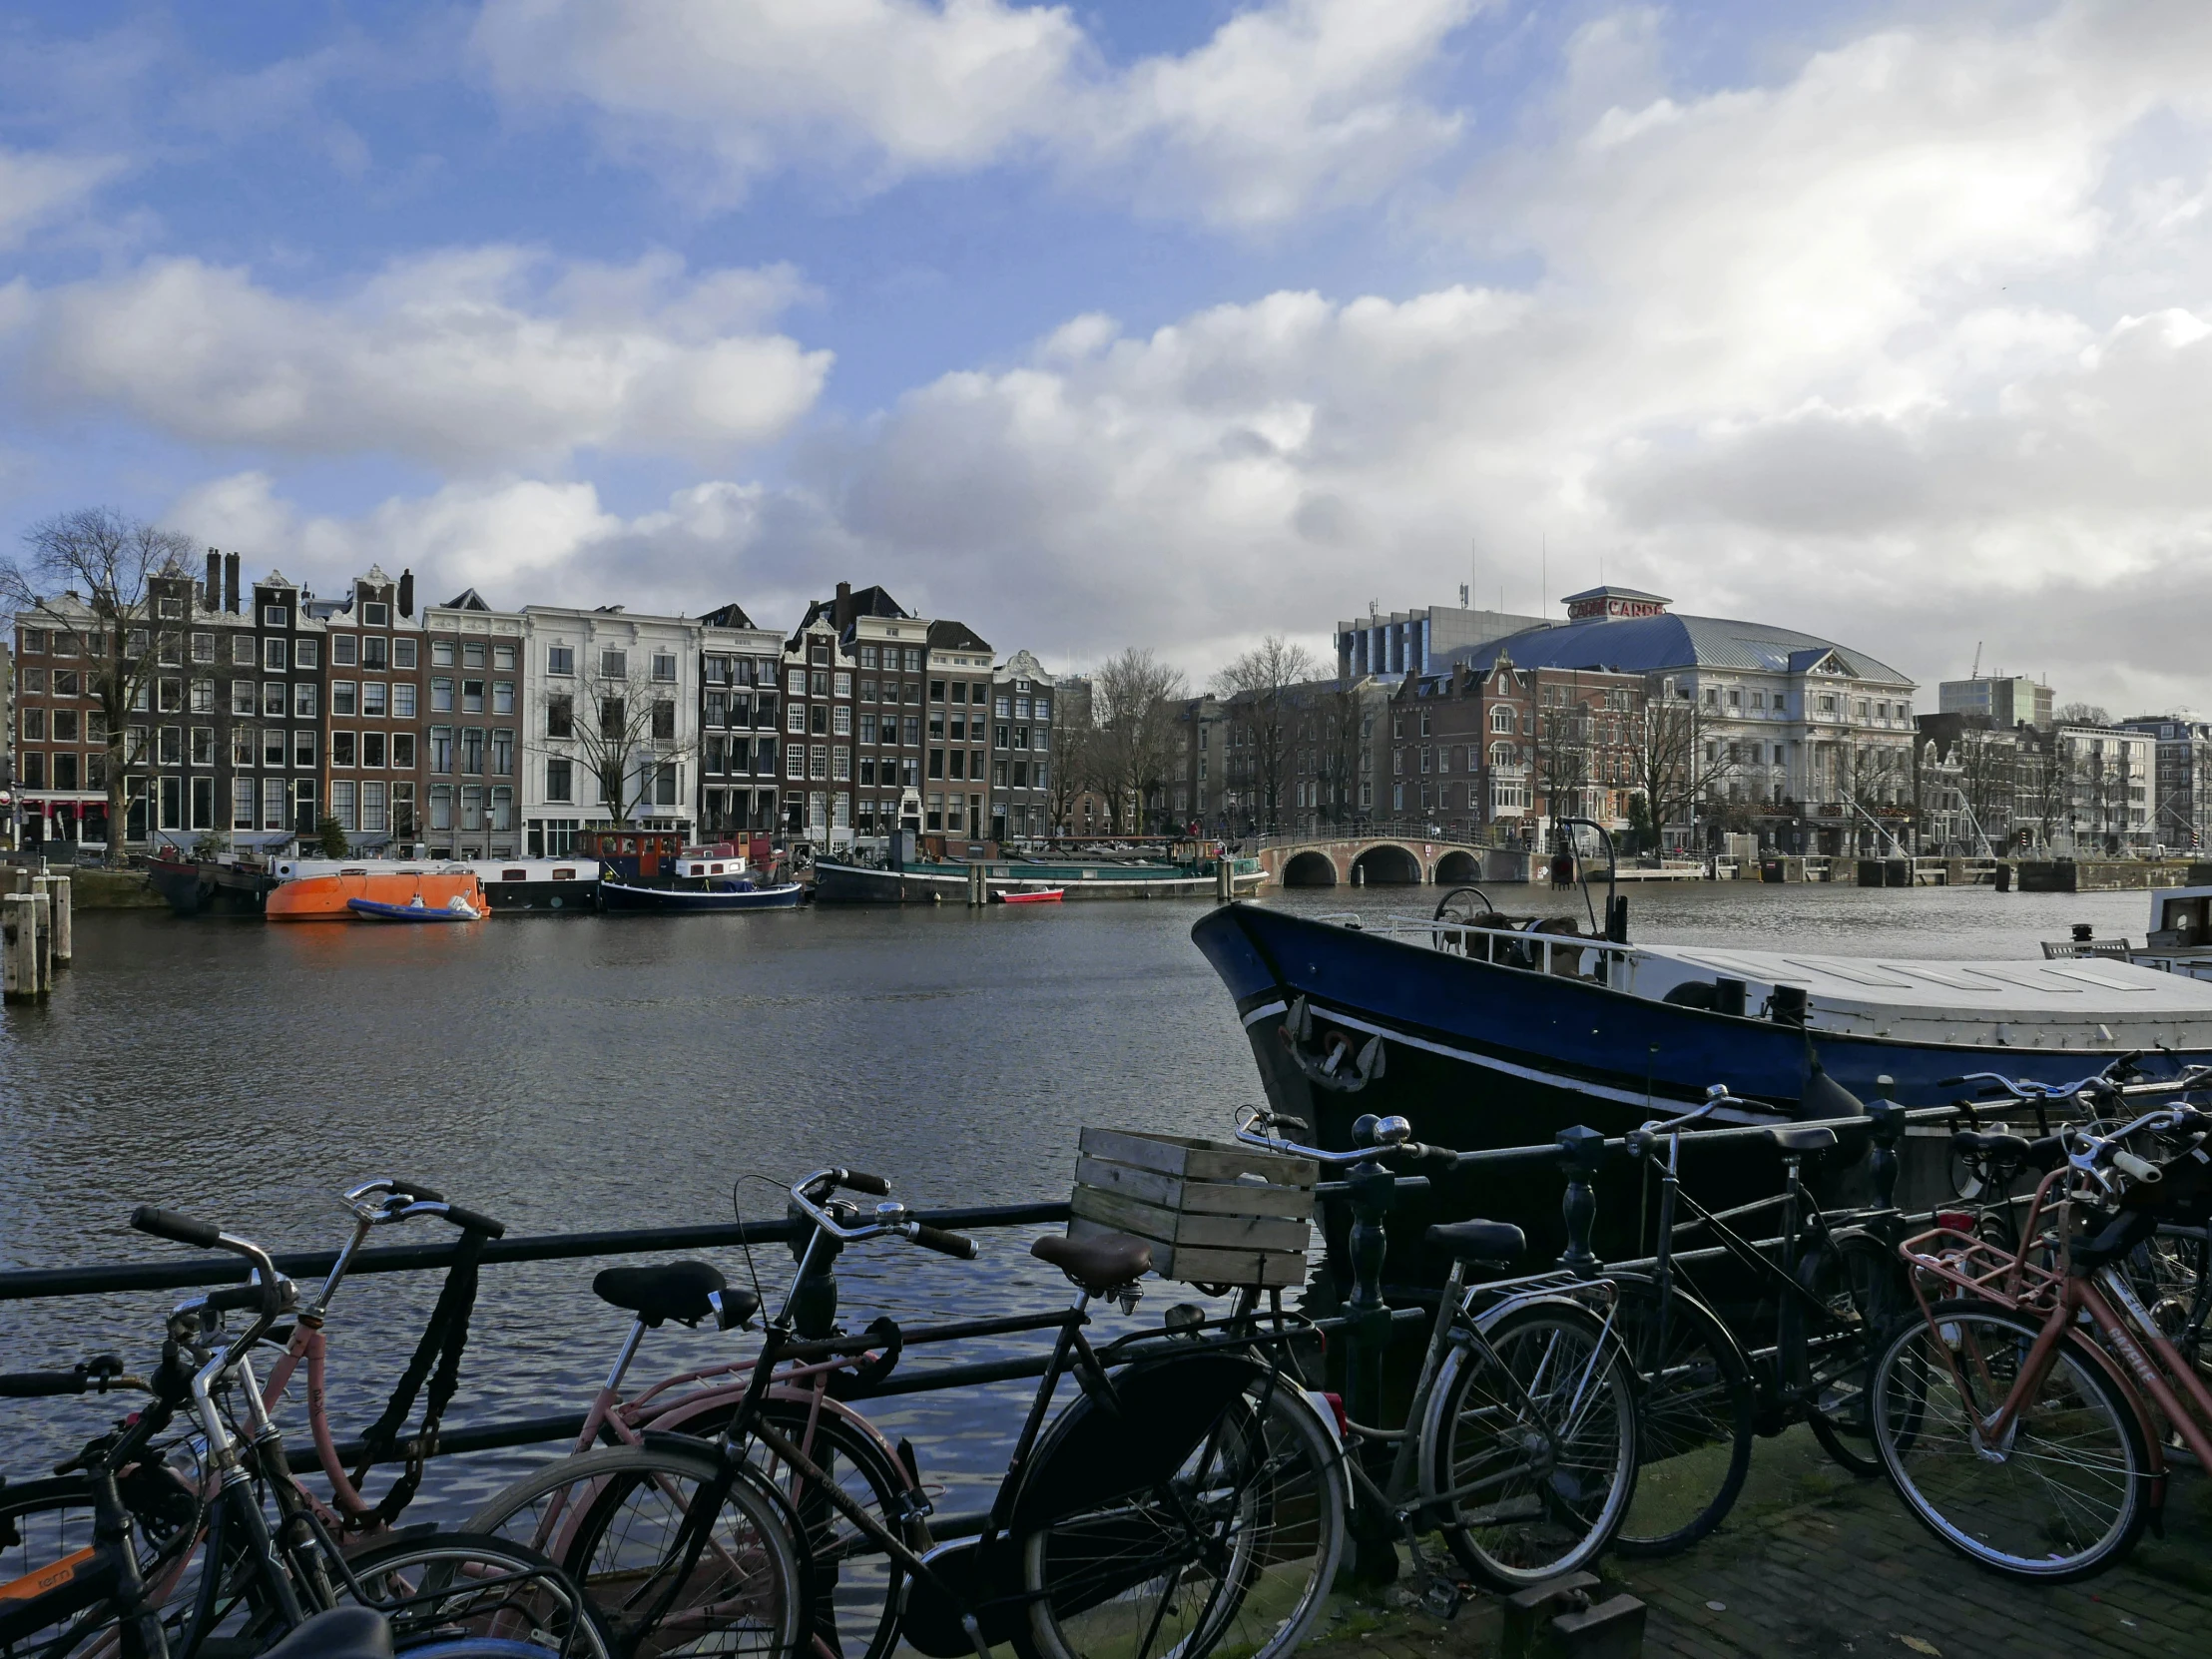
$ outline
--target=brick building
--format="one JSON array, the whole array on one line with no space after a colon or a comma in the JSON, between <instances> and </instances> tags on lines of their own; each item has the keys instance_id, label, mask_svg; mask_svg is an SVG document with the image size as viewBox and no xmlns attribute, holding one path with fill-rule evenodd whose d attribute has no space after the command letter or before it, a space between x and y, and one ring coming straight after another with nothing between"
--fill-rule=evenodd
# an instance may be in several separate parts
<instances>
[{"instance_id":1,"label":"brick building","mask_svg":"<svg viewBox=\"0 0 2212 1659\"><path fill-rule=\"evenodd\" d=\"M700 823L702 838L775 831L779 824L781 736L779 678L784 641L779 633L757 626L735 602L707 614L700 622Z\"/></svg>"},{"instance_id":2,"label":"brick building","mask_svg":"<svg viewBox=\"0 0 2212 1659\"><path fill-rule=\"evenodd\" d=\"M423 841L428 783L429 643L415 609L412 573L403 572L396 580L374 567L353 581L345 599L308 605L323 625L327 661L322 783L327 816L336 822L356 853L406 852ZM480 671L472 693L454 688L452 662L436 672L443 702L450 707L463 700L505 724L486 745L486 765L504 748L510 818L516 682L510 641L507 671L489 683ZM240 758L252 746L239 743Z\"/></svg>"}]
</instances>

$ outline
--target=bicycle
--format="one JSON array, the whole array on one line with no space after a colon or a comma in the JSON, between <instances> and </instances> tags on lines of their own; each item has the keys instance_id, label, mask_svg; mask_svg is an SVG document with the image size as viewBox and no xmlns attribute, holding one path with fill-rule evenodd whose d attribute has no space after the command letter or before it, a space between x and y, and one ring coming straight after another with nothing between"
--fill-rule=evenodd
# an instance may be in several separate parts
<instances>
[{"instance_id":1,"label":"bicycle","mask_svg":"<svg viewBox=\"0 0 2212 1659\"><path fill-rule=\"evenodd\" d=\"M71 1371L0 1377L0 1397L31 1397L132 1388L152 1401L32 1488L0 1488L0 1537L12 1574L0 1587L0 1655L120 1653L127 1659L257 1652L277 1645L315 1614L351 1604L386 1618L391 1645L404 1654L520 1659L608 1659L609 1649L581 1596L544 1558L494 1540L412 1532L346 1557L289 1475L283 1448L253 1380L249 1357L279 1316L296 1304L296 1291L259 1246L172 1212L141 1205L131 1225L158 1237L241 1255L253 1266L253 1282L200 1299L170 1317L161 1365L151 1381L127 1375L109 1356ZM165 1448L156 1443L183 1411L198 1435ZM246 1331L226 1342L222 1315L230 1309L253 1311ZM198 1459L207 1477L188 1480L175 1464L178 1458ZM340 1621L332 1642L359 1635L360 1621ZM185 1566L194 1559L203 1567L187 1591ZM244 1435L234 1431L234 1409L244 1416Z\"/></svg>"},{"instance_id":2,"label":"bicycle","mask_svg":"<svg viewBox=\"0 0 2212 1659\"><path fill-rule=\"evenodd\" d=\"M1921 1318L1901 1328L1877 1362L1873 1380L1875 1439L1887 1473L1909 1507L1936 1535L1975 1563L2012 1576L2054 1583L2095 1574L2125 1556L2163 1497L2165 1465L2159 1421L2169 1425L2201 1465L2212 1468L2212 1388L2169 1340L2122 1272L2129 1253L2155 1234L2161 1209L2212 1193L2211 1116L2184 1104L2151 1110L2108 1134L2071 1126L2048 1138L2059 1151L2031 1198L2016 1250L2005 1252L1974 1233L1939 1225L1900 1244ZM2141 1134L2186 1137L2161 1163L2146 1159L2123 1144Z\"/></svg>"},{"instance_id":3,"label":"bicycle","mask_svg":"<svg viewBox=\"0 0 2212 1659\"><path fill-rule=\"evenodd\" d=\"M919 1550L834 1481L764 1410L780 1368L868 1351L880 1337L800 1338L793 1307L820 1253L889 1236L963 1260L974 1257L973 1241L927 1227L887 1200L866 1219L837 1190L883 1195L887 1182L829 1168L789 1188L793 1211L811 1226L792 1293L768 1324L743 1399L715 1445L686 1448L666 1439L576 1455L518 1483L477 1517L524 1530L583 1583L627 1651L781 1652L801 1641L829 1650L814 1610L808 1527L750 1457L762 1445L905 1576L898 1634L922 1653L949 1659L1006 1642L1043 1659L1146 1659L1155 1653L1197 1659L1225 1641L1253 1659L1287 1656L1317 1619L1343 1543L1334 1438L1306 1395L1249 1355L1250 1338L1201 1341L1145 1333L1148 1352L1095 1351L1084 1335L1093 1299L1134 1301L1151 1249L1130 1238L1036 1240L1031 1253L1066 1274L1079 1294L1065 1312L972 1323L970 1331L1054 1330L1055 1344L979 1536ZM667 1318L722 1318L692 1263L643 1271L632 1287ZM1072 1377L1079 1394L1047 1423L1057 1385Z\"/></svg>"},{"instance_id":4,"label":"bicycle","mask_svg":"<svg viewBox=\"0 0 2212 1659\"><path fill-rule=\"evenodd\" d=\"M1451 1259L1403 1425L1394 1430L1341 1418L1351 1445L1345 1463L1356 1501L1409 1549L1429 1600L1448 1611L1460 1599L1422 1552L1414 1517L1433 1522L1460 1568L1493 1590L1511 1593L1579 1569L1605 1549L1627 1511L1637 1472L1635 1389L1618 1344L1583 1298L1610 1300L1610 1288L1561 1272L1493 1283L1468 1284L1469 1268L1504 1268L1527 1248L1520 1228L1470 1219L1429 1227L1424 1238ZM1413 1142L1406 1119L1363 1117L1354 1127L1354 1150L1329 1151L1289 1141L1280 1130L1307 1127L1302 1120L1250 1106L1238 1113L1237 1139L1334 1167L1399 1158L1457 1164L1459 1152ZM1394 1446L1388 1473L1379 1480L1367 1466L1369 1451Z\"/></svg>"},{"instance_id":5,"label":"bicycle","mask_svg":"<svg viewBox=\"0 0 2212 1659\"><path fill-rule=\"evenodd\" d=\"M1753 1382L1753 1432L1769 1437L1803 1421L1830 1457L1855 1474L1871 1478L1881 1468L1871 1449L1865 1385L1879 1341L1905 1307L1902 1271L1890 1246L1875 1231L1887 1212L1855 1212L1841 1231L1807 1194L1804 1162L1838 1146L1836 1130L1817 1124L1777 1125L1763 1131L1784 1165L1784 1192L1721 1212L1710 1211L1680 1186L1680 1130L1717 1109L1748 1104L1716 1084L1701 1107L1676 1119L1650 1123L1627 1137L1629 1152L1657 1171L1660 1187L1659 1223L1648 1288L1624 1273L1621 1324L1646 1383L1686 1361L1669 1351L1706 1349L1715 1379L1737 1367L1719 1354L1732 1347ZM1720 1253L1774 1298L1774 1345L1751 1349L1718 1309L1747 1310L1743 1297L1705 1296L1678 1253L1677 1234L1709 1231ZM1730 1508L1741 1485L1741 1472L1726 1472L1685 1519L1691 1492L1646 1515L1623 1552L1665 1555L1709 1533ZM1776 1255L1730 1227L1729 1220L1780 1207ZM1731 1405L1729 1471L1749 1456ZM1695 1414L1684 1414L1673 1434L1692 1443L1701 1431ZM1667 1162L1650 1164L1661 1135L1669 1136ZM1693 1360L1691 1376L1701 1388L1706 1362ZM1691 1222L1674 1222L1678 1205L1692 1211ZM1763 1320L1763 1303L1747 1309Z\"/></svg>"}]
</instances>

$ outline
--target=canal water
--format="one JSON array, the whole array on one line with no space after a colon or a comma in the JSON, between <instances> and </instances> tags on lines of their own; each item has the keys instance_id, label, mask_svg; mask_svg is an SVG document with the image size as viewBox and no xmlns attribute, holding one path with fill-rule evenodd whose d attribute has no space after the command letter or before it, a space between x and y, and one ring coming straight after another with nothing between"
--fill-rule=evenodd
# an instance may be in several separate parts
<instances>
[{"instance_id":1,"label":"canal water","mask_svg":"<svg viewBox=\"0 0 2212 1659\"><path fill-rule=\"evenodd\" d=\"M528 1234L697 1223L781 1214L784 1183L833 1162L884 1173L915 1207L1065 1198L1083 1124L1226 1135L1234 1106L1260 1097L1250 1054L1226 994L1187 936L1200 906L1162 902L990 908L831 909L709 918L510 918L463 930L267 924L133 912L80 915L76 956L48 1005L0 1015L0 1268L143 1260L183 1254L124 1226L135 1203L161 1202L283 1250L335 1246L344 1231L336 1190L374 1174L407 1174ZM1642 942L1772 945L1933 957L2027 957L2074 922L2141 936L2149 896L1702 883L1631 891L1632 935ZM626 1324L589 1294L594 1262L487 1268L453 1425L584 1406ZM905 1322L1059 1305L1066 1286L1025 1254L1036 1229L983 1235L983 1257L963 1265L889 1242L855 1248L839 1265L848 1324L886 1312ZM351 1280L330 1321L332 1418L345 1438L376 1414L436 1296L435 1274ZM878 1419L919 1444L925 1476L951 1486L950 1507L979 1504L1030 1389L1022 1384L882 1401ZM0 1371L64 1365L105 1349L151 1366L169 1293L0 1305ZM92 1399L12 1403L0 1417L0 1472L20 1480L103 1426L111 1411ZM424 1488L425 1513L456 1515L551 1448L451 1459ZM1293 891L1268 901L1303 911L1426 915L1435 888ZM744 1352L748 1340L669 1328L649 1340L634 1380ZM1102 1337L1156 1323L1183 1289L1159 1285L1132 1318L1106 1312ZM1565 914L1580 896L1502 887L1504 908ZM786 1249L764 1247L753 1265L773 1304L793 1265ZM987 1359L1024 1350L1019 1340L908 1359ZM735 1283L747 1282L742 1251L707 1252Z\"/></svg>"}]
</instances>

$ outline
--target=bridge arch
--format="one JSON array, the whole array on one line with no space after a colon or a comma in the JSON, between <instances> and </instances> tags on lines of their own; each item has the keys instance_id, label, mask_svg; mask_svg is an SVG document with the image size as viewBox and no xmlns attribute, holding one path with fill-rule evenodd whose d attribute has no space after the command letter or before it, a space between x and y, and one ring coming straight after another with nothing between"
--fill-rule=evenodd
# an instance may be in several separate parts
<instances>
[{"instance_id":1,"label":"bridge arch","mask_svg":"<svg viewBox=\"0 0 2212 1659\"><path fill-rule=\"evenodd\" d=\"M1295 853L1284 867L1279 880L1284 887L1328 887L1338 884L1338 874L1334 860L1326 852L1308 849Z\"/></svg>"},{"instance_id":2,"label":"bridge arch","mask_svg":"<svg viewBox=\"0 0 2212 1659\"><path fill-rule=\"evenodd\" d=\"M1434 881L1439 885L1464 884L1480 881L1483 873L1480 859L1472 852L1462 849L1456 849L1444 852L1435 864Z\"/></svg>"},{"instance_id":3,"label":"bridge arch","mask_svg":"<svg viewBox=\"0 0 2212 1659\"><path fill-rule=\"evenodd\" d=\"M1405 847L1386 842L1379 842L1367 848L1354 861L1353 867L1357 881L1367 885L1393 884L1419 884L1423 878L1420 860Z\"/></svg>"}]
</instances>

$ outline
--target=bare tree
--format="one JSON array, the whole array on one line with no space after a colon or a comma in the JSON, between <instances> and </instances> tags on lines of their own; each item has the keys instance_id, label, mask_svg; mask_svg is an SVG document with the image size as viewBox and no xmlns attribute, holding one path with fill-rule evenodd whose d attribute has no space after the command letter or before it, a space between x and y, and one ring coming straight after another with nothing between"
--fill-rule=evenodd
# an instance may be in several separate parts
<instances>
[{"instance_id":1,"label":"bare tree","mask_svg":"<svg viewBox=\"0 0 2212 1659\"><path fill-rule=\"evenodd\" d=\"M540 732L528 746L554 759L572 761L583 777L593 782L616 828L627 825L639 806L647 805L666 749L672 752L675 729L675 688L633 667L622 678L596 677L578 681L574 692L546 692L540 696Z\"/></svg>"},{"instance_id":2,"label":"bare tree","mask_svg":"<svg viewBox=\"0 0 2212 1659\"><path fill-rule=\"evenodd\" d=\"M1539 686L1532 741L1532 785L1544 797L1546 814L1554 820L1582 815L1582 794L1591 778L1592 726L1590 712L1578 693L1562 686ZM1568 699L1558 704L1541 701L1555 693Z\"/></svg>"},{"instance_id":3,"label":"bare tree","mask_svg":"<svg viewBox=\"0 0 2212 1659\"><path fill-rule=\"evenodd\" d=\"M2104 727L2111 725L2111 716L2105 707L2084 702L2074 702L2059 707L2054 714L2054 725L2071 725Z\"/></svg>"},{"instance_id":4,"label":"bare tree","mask_svg":"<svg viewBox=\"0 0 2212 1659\"><path fill-rule=\"evenodd\" d=\"M1892 850L1902 852L1903 842L1895 828L1884 820L1885 809L1894 809L1910 787L1910 751L1895 745L1863 744L1851 750L1848 776L1845 783L1848 800L1860 815L1859 826L1865 828L1869 819L1888 837ZM1879 840L1874 849L1877 854L1882 850Z\"/></svg>"},{"instance_id":5,"label":"bare tree","mask_svg":"<svg viewBox=\"0 0 2212 1659\"><path fill-rule=\"evenodd\" d=\"M173 571L180 576L195 545L190 538L102 507L73 510L38 522L25 533L25 556L0 562L0 610L28 627L41 628L84 663L85 689L104 727L107 806L107 863L123 863L126 826L126 738L130 712L149 704L158 665L166 658L182 672L192 603L182 603L175 618L154 615L149 579Z\"/></svg>"},{"instance_id":6,"label":"bare tree","mask_svg":"<svg viewBox=\"0 0 2212 1659\"><path fill-rule=\"evenodd\" d=\"M1651 698L1646 702L1641 723L1635 727L1631 756L1632 786L1643 797L1648 824L1655 836L1671 824L1690 825L1698 803L1710 796L1718 784L1734 774L1737 764L1724 744L1710 736L1700 706L1691 700Z\"/></svg>"},{"instance_id":7,"label":"bare tree","mask_svg":"<svg viewBox=\"0 0 2212 1659\"><path fill-rule=\"evenodd\" d=\"M1054 759L1047 776L1047 811L1055 834L1073 833L1074 807L1079 796L1095 788L1098 744L1094 720L1091 682L1077 675L1062 675L1055 689L1048 737Z\"/></svg>"},{"instance_id":8,"label":"bare tree","mask_svg":"<svg viewBox=\"0 0 2212 1659\"><path fill-rule=\"evenodd\" d=\"M1213 677L1212 689L1229 709L1231 723L1243 731L1255 789L1255 817L1262 830L1280 829L1285 780L1298 702L1294 688L1317 677L1320 665L1306 647L1269 634L1259 646L1237 658Z\"/></svg>"},{"instance_id":9,"label":"bare tree","mask_svg":"<svg viewBox=\"0 0 2212 1659\"><path fill-rule=\"evenodd\" d=\"M1166 780L1172 761L1175 706L1186 696L1182 672L1157 662L1152 652L1131 647L1101 667L1094 679L1094 710L1097 722L1097 776L1104 787L1110 824L1115 833L1124 832L1124 817L1134 820L1133 830L1141 833L1148 803Z\"/></svg>"},{"instance_id":10,"label":"bare tree","mask_svg":"<svg viewBox=\"0 0 2212 1659\"><path fill-rule=\"evenodd\" d=\"M2030 797L2042 844L2047 848L2051 844L2056 829L2063 824L2071 830L2074 814L2075 779L2071 747L2054 731L2040 736L2040 754L2031 781Z\"/></svg>"},{"instance_id":11,"label":"bare tree","mask_svg":"<svg viewBox=\"0 0 2212 1659\"><path fill-rule=\"evenodd\" d=\"M1313 700L1317 755L1316 774L1319 792L1318 814L1322 821L1341 825L1354 819L1359 811L1359 787L1367 772L1371 713L1364 705L1359 683L1347 679L1318 691Z\"/></svg>"}]
</instances>

